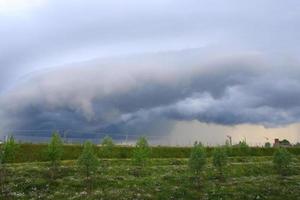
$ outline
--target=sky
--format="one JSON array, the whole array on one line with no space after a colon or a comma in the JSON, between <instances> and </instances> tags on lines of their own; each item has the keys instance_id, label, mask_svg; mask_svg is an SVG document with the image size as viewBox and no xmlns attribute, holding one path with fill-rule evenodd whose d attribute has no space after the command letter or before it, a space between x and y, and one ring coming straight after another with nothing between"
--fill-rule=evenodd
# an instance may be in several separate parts
<instances>
[{"instance_id":1,"label":"sky","mask_svg":"<svg viewBox=\"0 0 300 200\"><path fill-rule=\"evenodd\" d=\"M10 132L17 134L30 134L34 132L43 136L42 130L69 130L75 137L83 132L90 133L126 134L155 136L165 143L185 145L195 140L211 145L224 143L228 134L237 142L245 137L252 145L260 145L275 138L286 138L295 143L300 140L300 2L296 0L275 1L265 0L242 1L234 0L214 0L210 1L194 0L155 0L149 1L127 0L84 0L0 0L0 136Z\"/></svg>"}]
</instances>

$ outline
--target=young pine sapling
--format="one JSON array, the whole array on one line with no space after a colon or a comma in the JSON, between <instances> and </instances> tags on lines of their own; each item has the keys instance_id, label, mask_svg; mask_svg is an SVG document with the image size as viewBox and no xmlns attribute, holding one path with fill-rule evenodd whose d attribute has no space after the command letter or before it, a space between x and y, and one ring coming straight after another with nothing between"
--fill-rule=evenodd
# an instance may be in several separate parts
<instances>
[{"instance_id":1,"label":"young pine sapling","mask_svg":"<svg viewBox=\"0 0 300 200\"><path fill-rule=\"evenodd\" d=\"M48 144L47 151L48 160L50 161L50 168L51 178L55 178L54 177L60 164L61 159L63 154L63 143L60 136L56 131L52 136L51 139L50 143Z\"/></svg>"},{"instance_id":2,"label":"young pine sapling","mask_svg":"<svg viewBox=\"0 0 300 200\"><path fill-rule=\"evenodd\" d=\"M189 168L192 173L196 178L199 182L201 175L201 174L206 163L206 153L205 149L201 143L199 143L195 142L194 146L191 151L190 157L188 163Z\"/></svg>"},{"instance_id":3,"label":"young pine sapling","mask_svg":"<svg viewBox=\"0 0 300 200\"><path fill-rule=\"evenodd\" d=\"M223 147L216 147L213 152L213 166L217 169L220 180L224 178L224 171L226 168L228 158L227 155L226 149Z\"/></svg>"},{"instance_id":4,"label":"young pine sapling","mask_svg":"<svg viewBox=\"0 0 300 200\"><path fill-rule=\"evenodd\" d=\"M135 169L134 173L136 176L140 176L143 171L144 173L144 171L146 167L150 156L151 150L151 149L149 146L147 139L144 137L140 137L136 143L135 150L134 148L133 155L133 164L137 166Z\"/></svg>"},{"instance_id":5,"label":"young pine sapling","mask_svg":"<svg viewBox=\"0 0 300 200\"><path fill-rule=\"evenodd\" d=\"M273 162L275 169L277 172L279 174L283 176L288 175L290 169L290 165L292 157L291 155L286 148L277 148L273 156Z\"/></svg>"},{"instance_id":6,"label":"young pine sapling","mask_svg":"<svg viewBox=\"0 0 300 200\"><path fill-rule=\"evenodd\" d=\"M115 145L111 137L107 136L105 136L102 141L101 144L101 148L100 153L101 157L106 158L111 158L113 153L113 150Z\"/></svg>"},{"instance_id":7,"label":"young pine sapling","mask_svg":"<svg viewBox=\"0 0 300 200\"><path fill-rule=\"evenodd\" d=\"M5 187L7 180L7 169L6 167L7 163L11 163L14 162L16 154L18 148L18 144L15 141L14 137L12 136L10 136L0 147L0 176L1 194L7 193L5 191Z\"/></svg>"},{"instance_id":8,"label":"young pine sapling","mask_svg":"<svg viewBox=\"0 0 300 200\"><path fill-rule=\"evenodd\" d=\"M145 167L150 156L151 149L150 148L147 139L144 137L140 137L136 143L135 150L134 148L133 156L134 164L139 165L137 166Z\"/></svg>"},{"instance_id":9,"label":"young pine sapling","mask_svg":"<svg viewBox=\"0 0 300 200\"><path fill-rule=\"evenodd\" d=\"M88 193L90 193L92 189L92 182L91 177L92 173L96 171L99 164L99 161L95 153L94 152L93 144L89 141L86 141L84 144L82 153L81 154L78 159L78 164L80 168L85 175L86 179L86 184L88 191Z\"/></svg>"}]
</instances>

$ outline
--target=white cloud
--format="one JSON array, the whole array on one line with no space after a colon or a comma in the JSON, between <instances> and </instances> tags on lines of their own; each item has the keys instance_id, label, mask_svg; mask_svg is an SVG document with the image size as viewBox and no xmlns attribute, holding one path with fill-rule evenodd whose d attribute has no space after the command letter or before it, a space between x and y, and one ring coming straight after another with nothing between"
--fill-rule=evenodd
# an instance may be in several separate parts
<instances>
[{"instance_id":1,"label":"white cloud","mask_svg":"<svg viewBox=\"0 0 300 200\"><path fill-rule=\"evenodd\" d=\"M36 9L39 7L44 5L47 1L48 0L0 0L0 17L1 15L12 16L21 16L26 13L27 14L34 9Z\"/></svg>"}]
</instances>

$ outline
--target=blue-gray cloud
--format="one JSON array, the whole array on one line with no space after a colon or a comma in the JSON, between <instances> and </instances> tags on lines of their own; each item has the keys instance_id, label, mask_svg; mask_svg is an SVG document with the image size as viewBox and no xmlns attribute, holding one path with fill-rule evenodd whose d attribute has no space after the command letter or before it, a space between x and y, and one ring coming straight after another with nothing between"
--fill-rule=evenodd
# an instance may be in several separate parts
<instances>
[{"instance_id":1,"label":"blue-gray cloud","mask_svg":"<svg viewBox=\"0 0 300 200\"><path fill-rule=\"evenodd\" d=\"M299 49L298 35L299 31L300 6L298 1L292 0L275 3L271 0L261 1L241 2L236 0L218 1L160 1L142 2L135 0L121 1L117 0L109 1L95 1L91 0L85 1L50 1L42 0L42 4L27 11L20 12L16 15L6 15L0 12L0 53L1 89L8 85L18 77L32 71L76 61L121 54L189 48L206 46L215 49L250 51L262 51L268 53L286 54L287 56L298 57Z\"/></svg>"},{"instance_id":2,"label":"blue-gray cloud","mask_svg":"<svg viewBox=\"0 0 300 200\"><path fill-rule=\"evenodd\" d=\"M48 1L30 10L14 15L0 14L0 124L2 129L46 129L63 128L113 131L117 132L132 131L141 132L146 127L154 132L167 132L174 121L196 119L203 122L231 125L243 123L263 124L268 126L283 125L299 121L299 65L300 3L293 0L275 3L271 0L261 1L241 2L236 0L220 1L159 1L143 2L135 0L123 1L73 1Z\"/></svg>"},{"instance_id":3,"label":"blue-gray cloud","mask_svg":"<svg viewBox=\"0 0 300 200\"><path fill-rule=\"evenodd\" d=\"M198 120L202 122L228 125L232 125L248 123L269 126L279 126L299 122L300 116L300 92L299 68L292 66L282 66L276 62L272 63L258 53L233 53L226 57L224 52L220 56L208 54L198 49L154 54L144 54L108 60L97 60L81 63L77 65L61 67L57 69L35 74L25 80L2 96L0 103L2 112L1 119L2 127L8 129L55 129L59 128L91 131L145 133L142 131L161 133L167 132L174 122L181 120Z\"/></svg>"}]
</instances>

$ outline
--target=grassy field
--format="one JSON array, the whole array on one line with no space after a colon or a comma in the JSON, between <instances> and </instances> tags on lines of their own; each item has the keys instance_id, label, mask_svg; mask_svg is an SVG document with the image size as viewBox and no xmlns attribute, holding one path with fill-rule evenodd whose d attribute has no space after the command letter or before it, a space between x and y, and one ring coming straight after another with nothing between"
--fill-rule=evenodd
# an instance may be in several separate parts
<instances>
[{"instance_id":1,"label":"grassy field","mask_svg":"<svg viewBox=\"0 0 300 200\"><path fill-rule=\"evenodd\" d=\"M92 177L92 189L89 195L87 192L84 175L79 170L74 160L63 161L55 178L51 179L49 173L49 164L46 162L39 162L8 164L7 171L8 175L6 180L5 189L5 197L2 193L2 199L54 199L58 200L69 199L106 199L110 200L115 199L224 199L265 199L280 200L287 199L289 200L300 199L300 156L294 156L289 175L284 177L277 175L273 167L271 156L248 156L238 157L229 157L229 163L226 169L226 176L225 180L219 180L216 176L216 172L212 165L211 158L209 158L200 182L188 172L187 159L183 158L177 158L151 159L144 170L140 171L137 166L132 165L131 159L101 159L99 167Z\"/></svg>"},{"instance_id":2,"label":"grassy field","mask_svg":"<svg viewBox=\"0 0 300 200\"><path fill-rule=\"evenodd\" d=\"M18 148L14 162L20 163L21 162L47 161L47 157L46 152L47 148L47 144L19 144L19 148ZM191 147L173 147L157 146L151 148L150 158L188 158L190 155ZM249 152L245 153L238 148L230 148L228 154L230 156L271 156L274 154L275 148L250 147ZM122 159L127 158L132 158L133 146L120 146L116 145L109 154L109 158L118 158ZM63 145L64 151L62 159L65 160L72 160L77 159L82 151L82 145ZM106 158L101 153L101 146L95 146L95 151L98 155L99 158ZM288 148L289 151L295 155L300 155L300 148ZM213 151L214 147L206 147L207 156L211 156L211 152Z\"/></svg>"}]
</instances>

